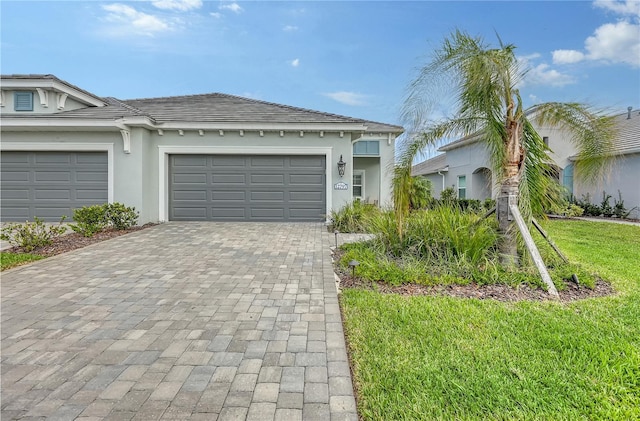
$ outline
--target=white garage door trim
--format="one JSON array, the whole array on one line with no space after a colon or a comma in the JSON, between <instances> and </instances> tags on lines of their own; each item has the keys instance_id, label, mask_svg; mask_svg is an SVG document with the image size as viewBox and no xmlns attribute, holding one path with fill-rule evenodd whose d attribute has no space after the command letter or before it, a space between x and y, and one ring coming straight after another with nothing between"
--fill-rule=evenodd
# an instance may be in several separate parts
<instances>
[{"instance_id":1,"label":"white garage door trim","mask_svg":"<svg viewBox=\"0 0 640 421\"><path fill-rule=\"evenodd\" d=\"M332 147L261 147L257 146L243 147L196 146L158 146L159 152L159 221L164 222L168 221L169 207L168 198L169 184L168 173L169 159L169 155L176 154L191 154L214 155L230 154L241 155L324 155L326 168L326 215L330 215L330 211L332 208L332 170Z\"/></svg>"},{"instance_id":2,"label":"white garage door trim","mask_svg":"<svg viewBox=\"0 0 640 421\"><path fill-rule=\"evenodd\" d=\"M71 152L100 151L107 152L108 184L108 202L113 204L114 198L114 143L66 143L44 142L34 143L12 142L2 142L0 145L0 151L23 151L27 152L38 151L64 151Z\"/></svg>"}]
</instances>

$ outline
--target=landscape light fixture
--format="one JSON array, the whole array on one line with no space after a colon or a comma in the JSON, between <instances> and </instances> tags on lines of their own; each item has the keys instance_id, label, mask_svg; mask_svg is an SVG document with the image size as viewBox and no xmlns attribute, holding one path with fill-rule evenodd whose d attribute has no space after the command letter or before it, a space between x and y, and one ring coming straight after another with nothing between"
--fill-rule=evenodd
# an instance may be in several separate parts
<instances>
[{"instance_id":1,"label":"landscape light fixture","mask_svg":"<svg viewBox=\"0 0 640 421\"><path fill-rule=\"evenodd\" d=\"M335 239L335 246L337 250L338 247L338 237L339 231L337 230L334 231Z\"/></svg>"},{"instance_id":2,"label":"landscape light fixture","mask_svg":"<svg viewBox=\"0 0 640 421\"><path fill-rule=\"evenodd\" d=\"M355 279L355 270L357 265L358 267L359 263L357 260L351 260L349 263L349 267L353 268L352 269L352 279Z\"/></svg>"},{"instance_id":3,"label":"landscape light fixture","mask_svg":"<svg viewBox=\"0 0 640 421\"><path fill-rule=\"evenodd\" d=\"M341 178L343 177L345 172L346 162L343 161L343 156L341 155L339 160L337 164L338 169L338 173Z\"/></svg>"}]
</instances>

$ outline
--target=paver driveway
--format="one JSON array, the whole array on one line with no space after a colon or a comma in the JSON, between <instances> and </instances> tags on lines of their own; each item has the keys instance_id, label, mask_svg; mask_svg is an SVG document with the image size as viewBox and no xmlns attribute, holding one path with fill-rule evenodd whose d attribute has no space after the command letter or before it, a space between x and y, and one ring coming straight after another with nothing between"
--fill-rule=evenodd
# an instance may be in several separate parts
<instances>
[{"instance_id":1,"label":"paver driveway","mask_svg":"<svg viewBox=\"0 0 640 421\"><path fill-rule=\"evenodd\" d=\"M115 419L193 419L326 420L357 419L329 248L331 238L322 224L235 223L167 223L3 273L1 279L2 313L2 419Z\"/></svg>"}]
</instances>

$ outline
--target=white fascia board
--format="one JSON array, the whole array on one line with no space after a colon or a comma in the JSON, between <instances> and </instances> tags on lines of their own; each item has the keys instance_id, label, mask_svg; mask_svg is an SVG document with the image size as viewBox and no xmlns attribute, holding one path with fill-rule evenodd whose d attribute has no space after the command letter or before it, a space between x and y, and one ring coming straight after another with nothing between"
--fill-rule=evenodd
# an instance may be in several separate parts
<instances>
[{"instance_id":1,"label":"white fascia board","mask_svg":"<svg viewBox=\"0 0 640 421\"><path fill-rule=\"evenodd\" d=\"M34 89L38 88L49 89L59 92L67 93L70 96L77 100L86 104L99 107L107 105L104 101L95 96L93 96L55 80L47 79L2 79L2 88L21 89Z\"/></svg>"},{"instance_id":2,"label":"white fascia board","mask_svg":"<svg viewBox=\"0 0 640 421\"><path fill-rule=\"evenodd\" d=\"M616 157L633 154L640 153L640 148L631 148L633 149L628 149L620 151L614 151L610 156ZM580 160L579 154L575 154L570 156L567 158L569 161L575 162Z\"/></svg>"},{"instance_id":3,"label":"white fascia board","mask_svg":"<svg viewBox=\"0 0 640 421\"><path fill-rule=\"evenodd\" d=\"M234 123L228 122L176 122L159 123L154 126L156 129L169 130L175 130L179 129L186 130L220 130L271 131L276 132L281 130L288 131L294 131L317 132L321 131L328 132L366 132L367 126L357 123L271 123L267 122L263 123L243 122Z\"/></svg>"},{"instance_id":4,"label":"white fascia board","mask_svg":"<svg viewBox=\"0 0 640 421\"><path fill-rule=\"evenodd\" d=\"M13 118L4 115L1 122L2 128L22 129L26 130L33 129L37 130L46 129L64 128L69 129L77 128L96 129L119 129L117 122L113 120L99 119L60 118Z\"/></svg>"}]
</instances>

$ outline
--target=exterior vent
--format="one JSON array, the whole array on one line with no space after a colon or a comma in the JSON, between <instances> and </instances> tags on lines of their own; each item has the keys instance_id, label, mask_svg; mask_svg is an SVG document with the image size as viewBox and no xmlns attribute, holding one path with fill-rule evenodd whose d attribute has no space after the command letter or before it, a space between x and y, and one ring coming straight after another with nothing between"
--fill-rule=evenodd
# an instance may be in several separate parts
<instances>
[{"instance_id":1,"label":"exterior vent","mask_svg":"<svg viewBox=\"0 0 640 421\"><path fill-rule=\"evenodd\" d=\"M14 111L33 111L33 92L14 92Z\"/></svg>"}]
</instances>

